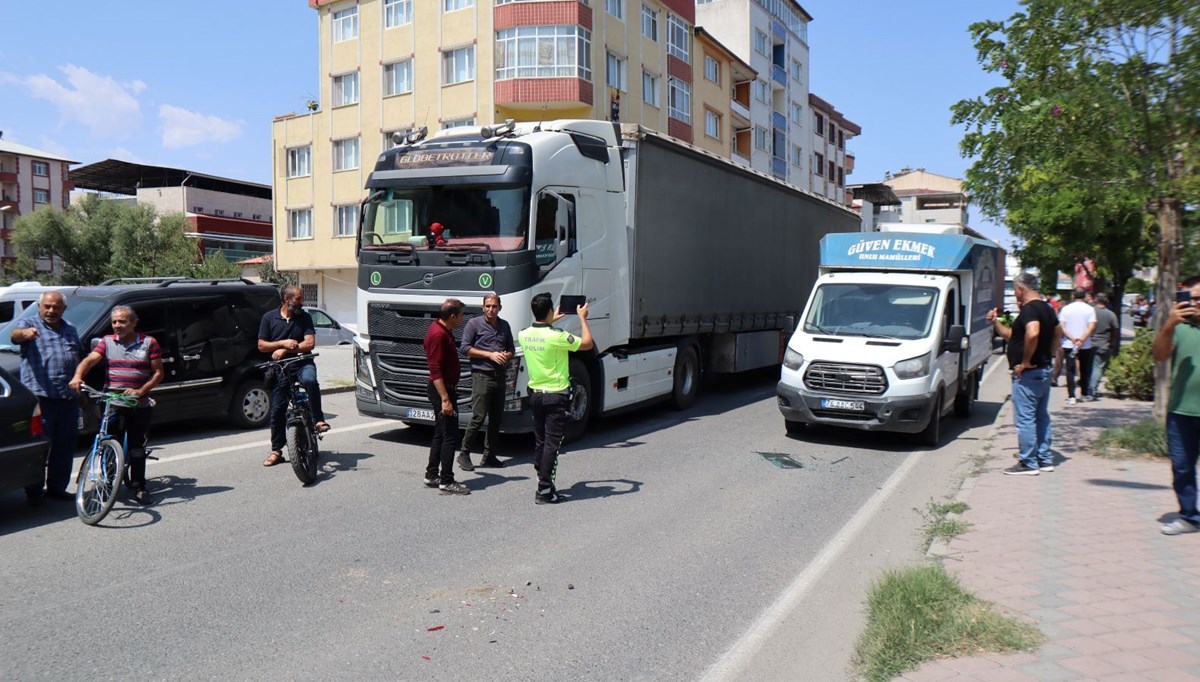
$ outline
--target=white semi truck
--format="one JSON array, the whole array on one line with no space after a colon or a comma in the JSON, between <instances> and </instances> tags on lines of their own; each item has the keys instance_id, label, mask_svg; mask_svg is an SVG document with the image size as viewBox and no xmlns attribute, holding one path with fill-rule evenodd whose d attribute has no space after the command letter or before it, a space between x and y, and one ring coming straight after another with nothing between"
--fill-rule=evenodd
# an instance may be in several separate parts
<instances>
[{"instance_id":1,"label":"white semi truck","mask_svg":"<svg viewBox=\"0 0 1200 682\"><path fill-rule=\"evenodd\" d=\"M941 418L952 411L960 417L969 417L992 346L992 326L985 317L1003 299L1004 251L995 243L956 225L881 224L879 232L827 235L821 242L820 276L807 303L803 317L787 346L777 390L779 406L789 433L798 434L813 423L860 429L918 433L924 443L935 447L941 439Z\"/></svg>"},{"instance_id":2,"label":"white semi truck","mask_svg":"<svg viewBox=\"0 0 1200 682\"><path fill-rule=\"evenodd\" d=\"M529 302L539 292L587 297L595 349L571 357L572 406L568 437L579 436L593 416L664 398L681 409L694 402L703 372L737 372L780 363L785 342L817 273L818 242L825 233L857 230L859 218L847 208L639 126L584 120L558 120L397 136L398 145L382 154L368 180L358 247L358 338L356 344L356 401L360 413L417 424L432 423L433 413L426 397L427 369L421 342L437 308L446 297L463 300L469 317L481 313L483 297L491 291L502 296L503 315L515 332L532 323ZM530 429L526 367L519 350L508 368L505 431ZM469 390L460 392L460 420L469 419ZM558 325L578 332L578 319L566 316ZM466 362L460 386L470 387Z\"/></svg>"}]
</instances>

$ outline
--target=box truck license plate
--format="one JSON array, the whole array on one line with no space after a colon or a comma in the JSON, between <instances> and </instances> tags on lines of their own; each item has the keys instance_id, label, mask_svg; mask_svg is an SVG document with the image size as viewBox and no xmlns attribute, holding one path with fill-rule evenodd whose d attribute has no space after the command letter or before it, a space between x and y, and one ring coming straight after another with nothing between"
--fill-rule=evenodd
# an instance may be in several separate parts
<instances>
[{"instance_id":1,"label":"box truck license plate","mask_svg":"<svg viewBox=\"0 0 1200 682\"><path fill-rule=\"evenodd\" d=\"M410 419L422 420L431 422L435 421L435 415L432 409L409 408L407 412L407 417Z\"/></svg>"},{"instance_id":2,"label":"box truck license plate","mask_svg":"<svg viewBox=\"0 0 1200 682\"><path fill-rule=\"evenodd\" d=\"M821 407L824 409L854 411L865 411L865 401L854 401L830 399L821 399Z\"/></svg>"}]
</instances>

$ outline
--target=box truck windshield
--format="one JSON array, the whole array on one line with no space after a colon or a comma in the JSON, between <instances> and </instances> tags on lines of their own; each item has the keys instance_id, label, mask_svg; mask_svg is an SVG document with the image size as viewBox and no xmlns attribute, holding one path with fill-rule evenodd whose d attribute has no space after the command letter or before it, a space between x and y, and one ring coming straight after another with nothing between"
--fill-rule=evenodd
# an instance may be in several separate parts
<instances>
[{"instance_id":1,"label":"box truck windshield","mask_svg":"<svg viewBox=\"0 0 1200 682\"><path fill-rule=\"evenodd\" d=\"M430 187L406 187L376 191L368 200L361 233L361 248L365 250L386 250L398 247L424 249L434 245L439 236L446 247L484 245L492 251L518 251L526 249L531 195L527 186L434 186Z\"/></svg>"},{"instance_id":2,"label":"box truck windshield","mask_svg":"<svg viewBox=\"0 0 1200 682\"><path fill-rule=\"evenodd\" d=\"M861 283L825 283L817 289L804 324L807 333L847 336L861 336L907 340L923 338L930 334L938 292L933 288Z\"/></svg>"}]
</instances>

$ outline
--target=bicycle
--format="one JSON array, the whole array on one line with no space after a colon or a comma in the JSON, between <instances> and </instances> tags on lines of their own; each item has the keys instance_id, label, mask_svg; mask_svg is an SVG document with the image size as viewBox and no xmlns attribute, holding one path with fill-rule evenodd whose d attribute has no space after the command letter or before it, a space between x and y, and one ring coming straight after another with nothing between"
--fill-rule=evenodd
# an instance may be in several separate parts
<instances>
[{"instance_id":1,"label":"bicycle","mask_svg":"<svg viewBox=\"0 0 1200 682\"><path fill-rule=\"evenodd\" d=\"M317 429L307 391L289 368L297 362L317 357L317 353L306 353L266 362L257 366L270 374L277 371L276 381L285 381L285 398L288 404L285 419L287 445L293 470L299 480L306 485L313 483L316 479L319 457L319 445L322 435Z\"/></svg>"},{"instance_id":2,"label":"bicycle","mask_svg":"<svg viewBox=\"0 0 1200 682\"><path fill-rule=\"evenodd\" d=\"M85 384L81 387L81 391L104 404L99 426L91 448L83 460L77 475L75 499L77 514L82 522L88 525L95 525L105 518L114 504L123 484L128 485L129 477L126 454L128 447L127 434L120 443L109 433L109 424L115 412L114 407L136 407L139 402L137 397L118 392L97 390Z\"/></svg>"}]
</instances>

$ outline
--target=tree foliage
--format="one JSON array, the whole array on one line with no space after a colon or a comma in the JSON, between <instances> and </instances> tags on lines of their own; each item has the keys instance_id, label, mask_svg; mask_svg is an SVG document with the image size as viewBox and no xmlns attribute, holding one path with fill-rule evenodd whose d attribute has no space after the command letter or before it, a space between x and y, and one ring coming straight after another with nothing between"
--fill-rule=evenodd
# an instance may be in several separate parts
<instances>
[{"instance_id":1,"label":"tree foliage","mask_svg":"<svg viewBox=\"0 0 1200 682\"><path fill-rule=\"evenodd\" d=\"M194 269L193 276L202 279L222 279L239 278L243 276L243 268L230 262L221 251L217 250L205 256L202 260Z\"/></svg>"}]
</instances>

